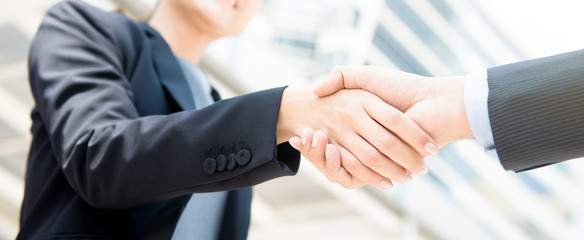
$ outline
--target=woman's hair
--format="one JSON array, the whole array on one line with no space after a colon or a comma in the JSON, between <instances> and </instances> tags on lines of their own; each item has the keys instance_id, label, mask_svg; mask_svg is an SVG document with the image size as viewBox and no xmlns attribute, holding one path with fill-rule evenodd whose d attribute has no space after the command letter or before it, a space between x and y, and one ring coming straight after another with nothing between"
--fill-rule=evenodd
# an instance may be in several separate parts
<instances>
[{"instance_id":1,"label":"woman's hair","mask_svg":"<svg viewBox=\"0 0 584 240\"><path fill-rule=\"evenodd\" d=\"M115 11L120 13L135 21L145 21L149 20L153 13L155 9L159 6L160 2L164 1L166 0L158 0L154 6L152 6L141 1L129 0L113 0L117 6Z\"/></svg>"}]
</instances>

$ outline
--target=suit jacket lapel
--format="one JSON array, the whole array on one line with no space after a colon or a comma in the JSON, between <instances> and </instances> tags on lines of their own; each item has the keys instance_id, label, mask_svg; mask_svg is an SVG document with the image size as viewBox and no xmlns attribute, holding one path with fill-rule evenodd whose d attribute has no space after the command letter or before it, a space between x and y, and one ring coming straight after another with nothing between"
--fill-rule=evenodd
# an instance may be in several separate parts
<instances>
[{"instance_id":1,"label":"suit jacket lapel","mask_svg":"<svg viewBox=\"0 0 584 240\"><path fill-rule=\"evenodd\" d=\"M152 58L155 70L161 83L183 110L195 109L195 105L191 90L175 57L170 48L159 33L143 22L141 25L145 31L148 37L151 49Z\"/></svg>"},{"instance_id":2,"label":"suit jacket lapel","mask_svg":"<svg viewBox=\"0 0 584 240\"><path fill-rule=\"evenodd\" d=\"M175 57L166 43L160 35L153 29L145 24L140 24L145 31L149 40L155 71L163 85L183 110L191 109L195 109L195 103L189 86ZM241 240L246 239L249 226L251 199L251 188L241 189L242 190L229 191L228 199L224 213L219 239ZM189 198L186 195L176 199L183 209ZM214 101L219 101L221 98L218 92L213 87L211 94ZM172 235L173 229L168 229L165 233ZM173 216L174 225L180 216ZM165 204L173 199L160 203Z\"/></svg>"}]
</instances>

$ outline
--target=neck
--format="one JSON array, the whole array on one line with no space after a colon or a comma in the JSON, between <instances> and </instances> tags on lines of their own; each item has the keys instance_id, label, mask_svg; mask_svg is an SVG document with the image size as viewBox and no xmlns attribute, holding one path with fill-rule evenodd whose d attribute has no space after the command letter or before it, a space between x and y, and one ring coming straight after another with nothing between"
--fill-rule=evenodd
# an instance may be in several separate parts
<instances>
[{"instance_id":1,"label":"neck","mask_svg":"<svg viewBox=\"0 0 584 240\"><path fill-rule=\"evenodd\" d=\"M169 1L162 1L157 8L148 22L149 25L160 33L170 47L174 55L189 61L194 64L199 64L201 58L206 48L216 37L206 34L200 32L188 21L181 17L182 15L173 10L172 6L164 3Z\"/></svg>"}]
</instances>

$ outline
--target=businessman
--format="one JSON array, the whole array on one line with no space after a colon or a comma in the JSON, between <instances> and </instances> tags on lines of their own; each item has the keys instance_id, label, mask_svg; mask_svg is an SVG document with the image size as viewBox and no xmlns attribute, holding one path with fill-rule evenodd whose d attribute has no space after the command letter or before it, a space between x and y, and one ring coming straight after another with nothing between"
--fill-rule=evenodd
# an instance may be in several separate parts
<instances>
[{"instance_id":1,"label":"businessman","mask_svg":"<svg viewBox=\"0 0 584 240\"><path fill-rule=\"evenodd\" d=\"M435 139L440 147L456 140L475 137L486 149L495 149L505 170L524 171L584 156L584 50L573 52L491 68L484 71L462 76L430 78L379 67L339 67L333 70L327 79L314 90L318 96L325 96L344 88L351 89L363 89L373 93L404 112L415 121ZM301 150L303 154L330 164L335 164L340 156L334 146L318 149L297 143L300 138L296 137L290 140L294 147ZM320 134L314 135L302 134L302 141L326 142L326 135Z\"/></svg>"}]
</instances>

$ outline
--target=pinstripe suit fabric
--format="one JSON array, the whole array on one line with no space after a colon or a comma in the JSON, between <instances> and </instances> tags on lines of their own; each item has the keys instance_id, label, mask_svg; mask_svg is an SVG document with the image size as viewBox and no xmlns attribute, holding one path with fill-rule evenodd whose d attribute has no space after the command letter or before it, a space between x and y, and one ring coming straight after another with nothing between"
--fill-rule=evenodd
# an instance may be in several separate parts
<instances>
[{"instance_id":1,"label":"pinstripe suit fabric","mask_svg":"<svg viewBox=\"0 0 584 240\"><path fill-rule=\"evenodd\" d=\"M584 80L584 50L542 58L488 69L489 96L488 101L489 114L496 148L501 162L505 169L519 172L552 164L567 160L584 156Z\"/></svg>"}]
</instances>

